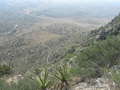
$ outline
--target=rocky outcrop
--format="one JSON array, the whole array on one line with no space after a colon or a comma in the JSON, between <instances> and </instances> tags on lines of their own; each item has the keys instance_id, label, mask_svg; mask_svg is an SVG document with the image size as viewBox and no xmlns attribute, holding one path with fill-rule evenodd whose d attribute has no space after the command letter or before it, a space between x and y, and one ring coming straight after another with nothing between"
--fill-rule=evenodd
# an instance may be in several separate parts
<instances>
[{"instance_id":1,"label":"rocky outcrop","mask_svg":"<svg viewBox=\"0 0 120 90\"><path fill-rule=\"evenodd\" d=\"M83 82L85 83L80 83L77 85L76 85L74 90L120 90L117 86L115 82L114 81L107 78L99 78L97 79L93 79L91 80L87 83Z\"/></svg>"},{"instance_id":2,"label":"rocky outcrop","mask_svg":"<svg viewBox=\"0 0 120 90\"><path fill-rule=\"evenodd\" d=\"M118 25L116 25L112 27L109 29L104 30L100 30L97 36L96 37L97 42L99 40L107 39L106 38L107 36L118 35L116 34L120 33L120 24Z\"/></svg>"},{"instance_id":3,"label":"rocky outcrop","mask_svg":"<svg viewBox=\"0 0 120 90\"><path fill-rule=\"evenodd\" d=\"M100 28L91 32L92 34L96 36L96 41L101 40L107 39L106 38L107 36L111 36L115 35L115 36L119 34L120 32L120 13L119 15L115 17L112 21L105 26L104 27L100 27Z\"/></svg>"}]
</instances>

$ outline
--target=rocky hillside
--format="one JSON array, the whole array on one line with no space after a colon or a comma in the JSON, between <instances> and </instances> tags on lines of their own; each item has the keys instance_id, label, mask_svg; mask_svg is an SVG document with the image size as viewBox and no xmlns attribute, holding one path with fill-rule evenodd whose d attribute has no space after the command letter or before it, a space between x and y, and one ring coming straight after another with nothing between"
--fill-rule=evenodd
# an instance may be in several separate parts
<instances>
[{"instance_id":1,"label":"rocky hillside","mask_svg":"<svg viewBox=\"0 0 120 90\"><path fill-rule=\"evenodd\" d=\"M8 64L13 70L16 74L18 74L22 72L24 75L18 75L13 76L13 80L11 77L6 81L9 82L9 83L13 81L15 82L18 80L18 83L16 85L16 83L9 85L1 80L3 88L5 88L5 84L10 90L17 89L13 86L15 85L20 89L26 88L30 90L36 89L38 88L38 84L32 82L32 81L28 82L29 79L24 77L27 75L33 77L31 76L35 73L42 75L46 75L42 69L46 66L50 72L49 74L53 73L54 77L56 77L55 73L57 72L57 75L60 75L64 78L60 78L61 82L66 83L64 82L70 83L70 87L74 90L119 90L120 84L120 31L120 14L117 16L110 22L106 25L98 29L91 31L84 32L80 33L76 33L72 35L70 34L63 37L61 37L62 33L61 27L60 31L56 37L56 32L50 31L56 39L50 39L49 37L49 41L45 42L46 41L39 43L39 42L36 44L29 42L27 38L27 43L29 43L29 45L25 43L24 44L24 39L20 39L15 45L18 43L19 47L10 45L14 45L9 43L9 39L4 39L7 43L0 44L6 47L1 47L0 49L7 53L7 55L4 53L0 53L2 59L1 61L5 59ZM67 69L63 67L65 69L59 68L59 65L65 65L69 67L67 68ZM42 38L42 35L38 35L39 33L36 29L35 35L41 36ZM60 83L58 82L53 80L53 87L55 83L59 84ZM11 57L15 59L10 59L10 61L7 59ZM56 66L58 71L55 72L54 73ZM24 37L28 34L23 35L24 34L20 34ZM13 38L11 43L15 43ZM23 79L19 81L18 79L18 77ZM72 28L71 27L69 28L65 28L69 30L68 31ZM28 33L32 36L34 34ZM34 52L35 49L38 52ZM69 73L67 73L68 69L69 69ZM57 29L55 28L57 27L53 28L51 29ZM65 85L61 84L60 85L64 86ZM76 32L79 29L77 28ZM46 33L45 31L42 33ZM52 34L48 34L46 35L50 35ZM17 57L16 59L16 55L17 53ZM19 56L23 56L22 58ZM23 44L19 43L22 42ZM48 27L51 28L51 26ZM33 79L35 79L34 76ZM40 50L43 49L42 51ZM12 56L11 54L12 51ZM2 56L4 55L5 57ZM43 59L46 58L48 59ZM58 73L60 70L59 74ZM61 80L64 79L66 80Z\"/></svg>"},{"instance_id":2,"label":"rocky hillside","mask_svg":"<svg viewBox=\"0 0 120 90\"><path fill-rule=\"evenodd\" d=\"M87 36L89 36L89 39L86 40L85 43L81 44L85 46L85 48L83 48L81 52L77 57L76 59L78 67L77 74L81 76L81 80L77 82L82 82L78 84L77 85L75 89L78 90L119 90L120 82L120 76L119 78L120 72L119 68L120 66L120 30L120 14L117 16L110 22L106 25L100 28L89 33Z\"/></svg>"},{"instance_id":3,"label":"rocky hillside","mask_svg":"<svg viewBox=\"0 0 120 90\"><path fill-rule=\"evenodd\" d=\"M115 36L119 34L120 32L120 14L117 16L110 22L105 26L98 29L92 32L93 33L97 35L96 38L97 42L99 40L104 40L108 37L106 36L111 36L115 35Z\"/></svg>"}]
</instances>

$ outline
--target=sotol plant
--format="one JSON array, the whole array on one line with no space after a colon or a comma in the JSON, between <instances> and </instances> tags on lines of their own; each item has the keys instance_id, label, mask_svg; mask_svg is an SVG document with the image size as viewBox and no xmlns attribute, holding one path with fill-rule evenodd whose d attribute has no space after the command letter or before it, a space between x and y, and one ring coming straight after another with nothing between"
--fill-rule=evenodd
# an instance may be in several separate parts
<instances>
[{"instance_id":1,"label":"sotol plant","mask_svg":"<svg viewBox=\"0 0 120 90\"><path fill-rule=\"evenodd\" d=\"M41 73L36 75L35 79L34 79L30 77L30 78L36 82L39 86L39 89L37 90L48 90L46 89L50 88L51 84L50 80L47 78L49 77L47 69L45 69L45 71Z\"/></svg>"},{"instance_id":2,"label":"sotol plant","mask_svg":"<svg viewBox=\"0 0 120 90\"><path fill-rule=\"evenodd\" d=\"M57 83L54 87L55 90L57 89L58 90L70 90L69 79L70 81L70 71L71 69L66 66L60 66L56 68L55 71L50 71L50 72L52 75L52 77L57 79Z\"/></svg>"}]
</instances>

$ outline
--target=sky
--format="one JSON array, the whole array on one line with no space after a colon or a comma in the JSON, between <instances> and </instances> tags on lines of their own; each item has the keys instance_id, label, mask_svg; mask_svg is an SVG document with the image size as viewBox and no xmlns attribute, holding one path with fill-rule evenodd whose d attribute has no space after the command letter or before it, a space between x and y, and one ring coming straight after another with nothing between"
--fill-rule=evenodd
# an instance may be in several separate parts
<instances>
[{"instance_id":1,"label":"sky","mask_svg":"<svg viewBox=\"0 0 120 90\"><path fill-rule=\"evenodd\" d=\"M120 2L120 0L48 0L54 2L69 3L73 3L74 1L74 3L81 2L88 2L86 3L93 2Z\"/></svg>"},{"instance_id":2,"label":"sky","mask_svg":"<svg viewBox=\"0 0 120 90\"><path fill-rule=\"evenodd\" d=\"M113 2L120 1L120 0L52 0L50 1L59 2L74 2L78 1L77 2L82 1L86 2L84 1L88 2L86 1L91 2L96 1L100 1Z\"/></svg>"},{"instance_id":3,"label":"sky","mask_svg":"<svg viewBox=\"0 0 120 90\"><path fill-rule=\"evenodd\" d=\"M71 2L100 2L98 1L103 2L118 2L119 1L120 3L120 0L0 0L1 1L33 1L31 2L36 1L46 1L59 2L68 2L66 3Z\"/></svg>"},{"instance_id":4,"label":"sky","mask_svg":"<svg viewBox=\"0 0 120 90\"><path fill-rule=\"evenodd\" d=\"M0 0L1 1L15 3L15 4L18 3L16 4L30 3L39 3L39 1L42 2L47 3L60 4L66 4L64 5L69 4L67 5L75 4L88 3L95 4L104 3L104 4L107 3L111 3L115 2L116 4L116 1L119 5L120 1L120 0ZM93 2L94 2L95 3L93 3Z\"/></svg>"}]
</instances>

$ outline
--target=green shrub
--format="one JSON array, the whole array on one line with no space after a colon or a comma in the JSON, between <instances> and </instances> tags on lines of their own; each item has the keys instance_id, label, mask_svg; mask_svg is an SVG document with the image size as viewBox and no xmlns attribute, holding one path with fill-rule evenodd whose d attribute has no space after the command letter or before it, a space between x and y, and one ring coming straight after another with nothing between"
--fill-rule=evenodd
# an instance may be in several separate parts
<instances>
[{"instance_id":1,"label":"green shrub","mask_svg":"<svg viewBox=\"0 0 120 90\"><path fill-rule=\"evenodd\" d=\"M8 75L12 74L12 70L9 66L5 65L0 65L0 77L5 76L3 75Z\"/></svg>"},{"instance_id":2,"label":"green shrub","mask_svg":"<svg viewBox=\"0 0 120 90\"><path fill-rule=\"evenodd\" d=\"M83 51L83 52L79 54L76 60L76 62L79 68L78 69L77 74L78 72L81 76L85 76L94 78L98 76L99 74L99 76L105 71L102 71L102 68L106 68L107 69L119 63L120 63L119 56L120 58L120 38L118 35L118 37L111 39L109 38L103 41L100 41L95 44L91 46L90 46ZM95 69L97 68L98 70Z\"/></svg>"},{"instance_id":3,"label":"green shrub","mask_svg":"<svg viewBox=\"0 0 120 90\"><path fill-rule=\"evenodd\" d=\"M116 72L117 71L111 70L112 74L112 77L116 83L120 86L120 70Z\"/></svg>"},{"instance_id":4,"label":"green shrub","mask_svg":"<svg viewBox=\"0 0 120 90\"><path fill-rule=\"evenodd\" d=\"M75 52L75 47L73 45L70 50L69 49L67 53L70 54L71 54Z\"/></svg>"},{"instance_id":5,"label":"green shrub","mask_svg":"<svg viewBox=\"0 0 120 90\"><path fill-rule=\"evenodd\" d=\"M16 83L11 83L9 84L2 80L0 80L0 90L37 90L38 89L38 85L34 82L32 81L28 78L25 78L20 80Z\"/></svg>"},{"instance_id":6,"label":"green shrub","mask_svg":"<svg viewBox=\"0 0 120 90\"><path fill-rule=\"evenodd\" d=\"M118 58L120 55L120 37L116 37L118 38L103 40L105 41L100 41L94 45L89 47L82 52L77 58L77 62L80 67L91 67L95 66L95 65L99 67L99 66L102 67L110 67L118 63L119 62Z\"/></svg>"},{"instance_id":7,"label":"green shrub","mask_svg":"<svg viewBox=\"0 0 120 90\"><path fill-rule=\"evenodd\" d=\"M78 75L79 73L79 67L76 65L71 67L71 72L72 76Z\"/></svg>"},{"instance_id":8,"label":"green shrub","mask_svg":"<svg viewBox=\"0 0 120 90\"><path fill-rule=\"evenodd\" d=\"M119 33L120 32L116 30L112 32L111 35L113 35L117 36Z\"/></svg>"},{"instance_id":9,"label":"green shrub","mask_svg":"<svg viewBox=\"0 0 120 90\"><path fill-rule=\"evenodd\" d=\"M69 61L70 59L73 55L74 54L68 54L64 57L64 61Z\"/></svg>"},{"instance_id":10,"label":"green shrub","mask_svg":"<svg viewBox=\"0 0 120 90\"><path fill-rule=\"evenodd\" d=\"M32 81L28 78L25 78L20 80L16 83L11 84L11 88L13 88L13 90L37 90L38 89L38 85L34 82Z\"/></svg>"},{"instance_id":11,"label":"green shrub","mask_svg":"<svg viewBox=\"0 0 120 90\"><path fill-rule=\"evenodd\" d=\"M9 90L9 84L7 84L4 80L0 79L0 90Z\"/></svg>"}]
</instances>

